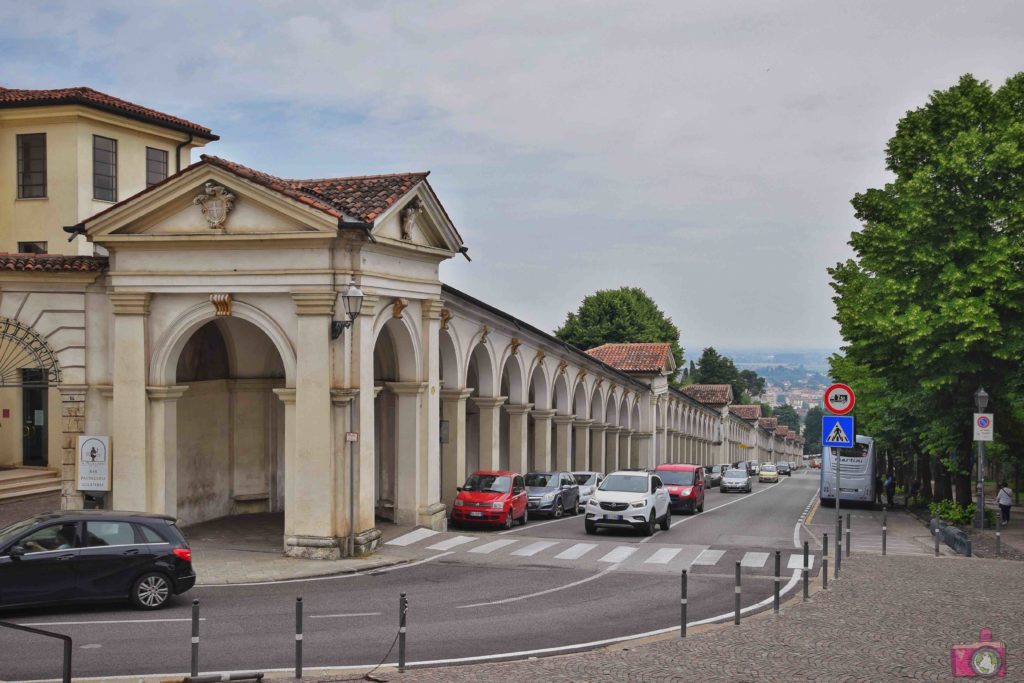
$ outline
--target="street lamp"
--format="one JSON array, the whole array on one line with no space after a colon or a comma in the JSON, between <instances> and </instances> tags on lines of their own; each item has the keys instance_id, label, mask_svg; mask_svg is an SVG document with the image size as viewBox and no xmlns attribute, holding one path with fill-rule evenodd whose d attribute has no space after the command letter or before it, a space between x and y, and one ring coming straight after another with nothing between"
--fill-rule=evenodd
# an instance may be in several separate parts
<instances>
[{"instance_id":1,"label":"street lamp","mask_svg":"<svg viewBox=\"0 0 1024 683\"><path fill-rule=\"evenodd\" d=\"M355 318L359 315L364 294L356 285L353 279L350 279L347 290L342 294L342 303L348 318L347 320L331 320L331 339L334 340L338 339L346 328L350 327Z\"/></svg>"},{"instance_id":2,"label":"street lamp","mask_svg":"<svg viewBox=\"0 0 1024 683\"><path fill-rule=\"evenodd\" d=\"M985 442L978 440L977 484L976 510L974 517L974 527L979 530L984 528L984 464ZM983 413L988 404L989 395L980 386L974 395L976 408L978 413Z\"/></svg>"}]
</instances>

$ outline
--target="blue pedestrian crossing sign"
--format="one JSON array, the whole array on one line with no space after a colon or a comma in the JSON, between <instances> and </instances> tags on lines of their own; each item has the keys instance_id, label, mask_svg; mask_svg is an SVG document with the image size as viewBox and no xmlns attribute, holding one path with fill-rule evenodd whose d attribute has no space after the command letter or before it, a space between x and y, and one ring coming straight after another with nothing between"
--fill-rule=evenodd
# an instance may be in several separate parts
<instances>
[{"instance_id":1,"label":"blue pedestrian crossing sign","mask_svg":"<svg viewBox=\"0 0 1024 683\"><path fill-rule=\"evenodd\" d=\"M824 415L822 419L822 445L827 447L844 448L853 448L855 444L855 428L853 416Z\"/></svg>"}]
</instances>

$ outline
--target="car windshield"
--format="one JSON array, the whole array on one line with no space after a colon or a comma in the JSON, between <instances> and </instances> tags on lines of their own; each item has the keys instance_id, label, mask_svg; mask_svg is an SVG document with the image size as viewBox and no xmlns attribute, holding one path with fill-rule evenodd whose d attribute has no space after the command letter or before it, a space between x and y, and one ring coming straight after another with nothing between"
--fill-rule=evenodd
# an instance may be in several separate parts
<instances>
[{"instance_id":1,"label":"car windshield","mask_svg":"<svg viewBox=\"0 0 1024 683\"><path fill-rule=\"evenodd\" d=\"M15 522L0 529L0 539L4 539L15 536L32 526L37 521L34 519L28 519Z\"/></svg>"},{"instance_id":2,"label":"car windshield","mask_svg":"<svg viewBox=\"0 0 1024 683\"><path fill-rule=\"evenodd\" d=\"M693 484L694 479L694 475L693 471L658 470L658 474L666 485L687 486Z\"/></svg>"},{"instance_id":3,"label":"car windshield","mask_svg":"<svg viewBox=\"0 0 1024 683\"><path fill-rule=\"evenodd\" d=\"M598 488L602 491L619 492L646 493L648 489L648 477L646 476L619 474L612 474L607 477Z\"/></svg>"},{"instance_id":4,"label":"car windshield","mask_svg":"<svg viewBox=\"0 0 1024 683\"><path fill-rule=\"evenodd\" d=\"M548 488L556 488L559 484L559 473L528 473L525 477L525 483L527 487Z\"/></svg>"},{"instance_id":5,"label":"car windshield","mask_svg":"<svg viewBox=\"0 0 1024 683\"><path fill-rule=\"evenodd\" d=\"M463 490L468 491L484 492L505 493L509 492L511 485L511 477L507 476L480 474L472 474L466 481Z\"/></svg>"},{"instance_id":6,"label":"car windshield","mask_svg":"<svg viewBox=\"0 0 1024 683\"><path fill-rule=\"evenodd\" d=\"M717 473L721 472L721 467L717 465L710 467L710 472L713 473Z\"/></svg>"},{"instance_id":7,"label":"car windshield","mask_svg":"<svg viewBox=\"0 0 1024 683\"><path fill-rule=\"evenodd\" d=\"M575 480L578 485L593 485L595 482L597 474L593 473L587 473L574 473L573 475Z\"/></svg>"},{"instance_id":8,"label":"car windshield","mask_svg":"<svg viewBox=\"0 0 1024 683\"><path fill-rule=\"evenodd\" d=\"M733 469L727 471L725 476L729 478L744 478L748 475L745 470Z\"/></svg>"},{"instance_id":9,"label":"car windshield","mask_svg":"<svg viewBox=\"0 0 1024 683\"><path fill-rule=\"evenodd\" d=\"M775 471L775 466L766 464L761 467L762 471L768 472Z\"/></svg>"}]
</instances>

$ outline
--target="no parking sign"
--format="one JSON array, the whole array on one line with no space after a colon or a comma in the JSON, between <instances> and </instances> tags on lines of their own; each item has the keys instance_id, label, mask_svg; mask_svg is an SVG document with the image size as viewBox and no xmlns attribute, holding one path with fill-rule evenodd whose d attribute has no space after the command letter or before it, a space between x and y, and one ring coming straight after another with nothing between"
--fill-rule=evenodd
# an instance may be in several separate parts
<instances>
[{"instance_id":1,"label":"no parking sign","mask_svg":"<svg viewBox=\"0 0 1024 683\"><path fill-rule=\"evenodd\" d=\"M974 441L993 441L994 423L993 414L987 413L974 413Z\"/></svg>"}]
</instances>

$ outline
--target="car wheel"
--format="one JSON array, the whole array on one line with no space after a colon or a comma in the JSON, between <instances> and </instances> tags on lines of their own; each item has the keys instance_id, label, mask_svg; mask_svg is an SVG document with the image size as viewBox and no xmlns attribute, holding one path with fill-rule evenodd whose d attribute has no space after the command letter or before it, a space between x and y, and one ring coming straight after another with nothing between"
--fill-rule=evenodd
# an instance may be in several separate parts
<instances>
[{"instance_id":1,"label":"car wheel","mask_svg":"<svg viewBox=\"0 0 1024 683\"><path fill-rule=\"evenodd\" d=\"M524 526L527 524L528 520L528 509L524 509L523 515L522 516L519 521L520 526Z\"/></svg>"},{"instance_id":2,"label":"car wheel","mask_svg":"<svg viewBox=\"0 0 1024 683\"><path fill-rule=\"evenodd\" d=\"M703 500L697 509L698 514L699 513L702 513L704 510L704 504Z\"/></svg>"},{"instance_id":3,"label":"car wheel","mask_svg":"<svg viewBox=\"0 0 1024 683\"><path fill-rule=\"evenodd\" d=\"M564 510L561 499L555 501L555 505L551 514L553 518L557 519L563 517Z\"/></svg>"},{"instance_id":4,"label":"car wheel","mask_svg":"<svg viewBox=\"0 0 1024 683\"><path fill-rule=\"evenodd\" d=\"M726 489L724 487L720 487L720 493L726 493Z\"/></svg>"},{"instance_id":5,"label":"car wheel","mask_svg":"<svg viewBox=\"0 0 1024 683\"><path fill-rule=\"evenodd\" d=\"M155 610L164 607L171 599L173 592L170 580L164 573L152 572L143 575L136 580L132 587L131 598L132 602L136 608L146 610Z\"/></svg>"},{"instance_id":6,"label":"car wheel","mask_svg":"<svg viewBox=\"0 0 1024 683\"><path fill-rule=\"evenodd\" d=\"M596 524L590 521L585 521L585 530L586 534L590 535L594 535L597 531Z\"/></svg>"},{"instance_id":7,"label":"car wheel","mask_svg":"<svg viewBox=\"0 0 1024 683\"><path fill-rule=\"evenodd\" d=\"M579 512L579 504L578 499L571 508L572 509L565 511L570 515L577 515Z\"/></svg>"},{"instance_id":8,"label":"car wheel","mask_svg":"<svg viewBox=\"0 0 1024 683\"><path fill-rule=\"evenodd\" d=\"M655 515L653 509L650 514L647 522L642 529L643 536L652 536L655 532Z\"/></svg>"},{"instance_id":9,"label":"car wheel","mask_svg":"<svg viewBox=\"0 0 1024 683\"><path fill-rule=\"evenodd\" d=\"M666 511L666 512L660 523L660 528L664 531L669 531L671 524L671 520L672 514L670 506Z\"/></svg>"},{"instance_id":10,"label":"car wheel","mask_svg":"<svg viewBox=\"0 0 1024 683\"><path fill-rule=\"evenodd\" d=\"M508 512L503 525L506 530L512 528L514 521L514 516L511 507Z\"/></svg>"}]
</instances>

